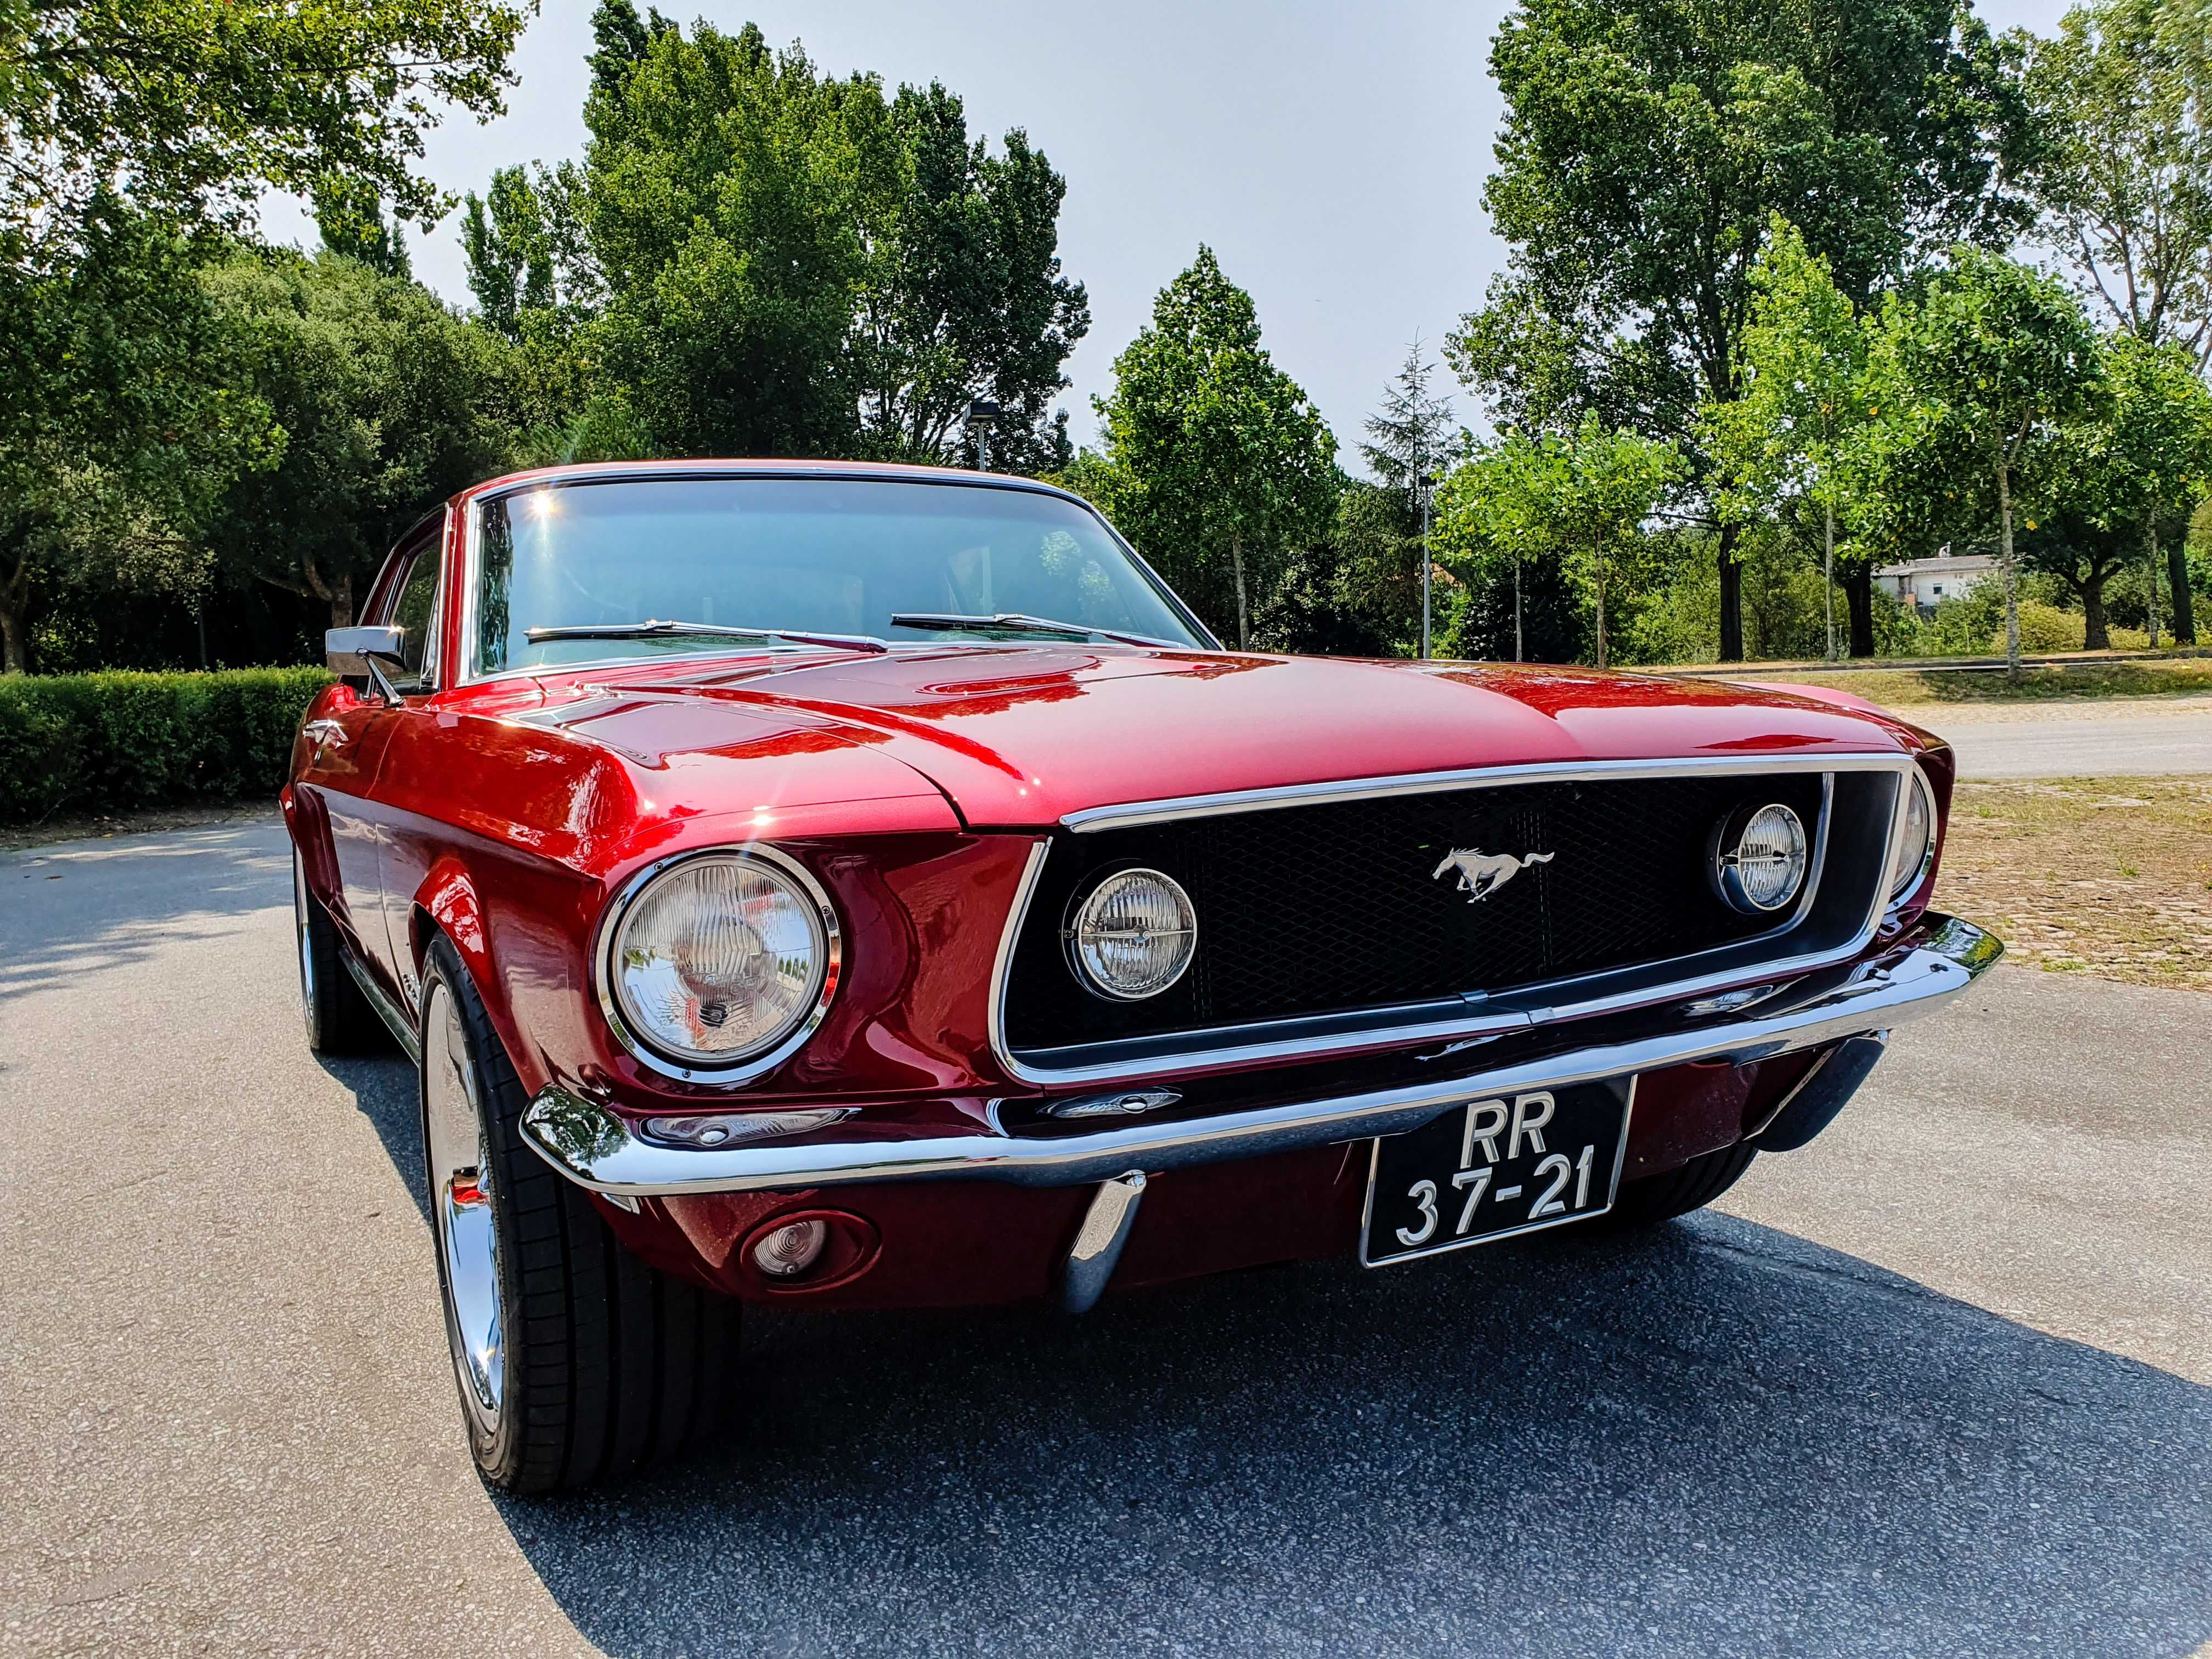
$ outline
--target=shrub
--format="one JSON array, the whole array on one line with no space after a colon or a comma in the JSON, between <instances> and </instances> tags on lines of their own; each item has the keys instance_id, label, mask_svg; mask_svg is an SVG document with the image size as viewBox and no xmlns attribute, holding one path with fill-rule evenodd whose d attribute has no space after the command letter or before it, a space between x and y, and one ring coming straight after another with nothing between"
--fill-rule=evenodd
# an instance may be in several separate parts
<instances>
[{"instance_id":1,"label":"shrub","mask_svg":"<svg viewBox=\"0 0 2212 1659\"><path fill-rule=\"evenodd\" d=\"M2023 598L2018 606L2021 648L2024 653L2039 653L2081 650L2086 636L2085 617L2051 605ZM1992 654L2002 654L2006 647L2005 629L2001 619L1987 647Z\"/></svg>"},{"instance_id":2,"label":"shrub","mask_svg":"<svg viewBox=\"0 0 2212 1659\"><path fill-rule=\"evenodd\" d=\"M108 672L75 676L0 677L0 822L40 821L58 811L131 811L194 800L275 795L284 781L294 734L307 706L331 678L324 669L305 667L201 672Z\"/></svg>"}]
</instances>

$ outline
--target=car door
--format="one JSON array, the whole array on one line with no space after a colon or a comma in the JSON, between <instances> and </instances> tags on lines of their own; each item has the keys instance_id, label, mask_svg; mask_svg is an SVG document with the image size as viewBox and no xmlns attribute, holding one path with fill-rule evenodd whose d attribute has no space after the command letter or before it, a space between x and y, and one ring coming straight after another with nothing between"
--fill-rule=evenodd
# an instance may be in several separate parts
<instances>
[{"instance_id":1,"label":"car door","mask_svg":"<svg viewBox=\"0 0 2212 1659\"><path fill-rule=\"evenodd\" d=\"M376 800L377 785L392 729L391 705L373 679L362 690L342 686L321 714L305 729L313 747L300 783L317 794L326 823L339 885L332 911L349 935L360 957L391 990L398 984L392 975L384 906L381 853L384 815ZM430 553L428 568L434 580L442 521L397 550L392 558L396 580L380 585L362 621L375 623L395 621L414 572Z\"/></svg>"},{"instance_id":2,"label":"car door","mask_svg":"<svg viewBox=\"0 0 2212 1659\"><path fill-rule=\"evenodd\" d=\"M380 967L411 1008L418 988L410 932L412 901L434 855L439 824L421 816L419 780L398 775L401 769L425 763L421 730L435 719L428 704L441 685L441 620L445 615L448 548L441 532L425 541L393 589L392 608L384 621L403 629L402 661L386 678L397 698L380 710L376 720L383 755L376 797L378 878L383 916Z\"/></svg>"}]
</instances>

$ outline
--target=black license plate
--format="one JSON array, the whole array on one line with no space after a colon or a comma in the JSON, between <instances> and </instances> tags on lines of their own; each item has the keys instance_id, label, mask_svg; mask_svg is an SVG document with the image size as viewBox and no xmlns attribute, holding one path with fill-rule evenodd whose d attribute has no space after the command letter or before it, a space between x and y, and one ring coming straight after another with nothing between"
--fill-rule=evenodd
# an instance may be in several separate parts
<instances>
[{"instance_id":1,"label":"black license plate","mask_svg":"<svg viewBox=\"0 0 2212 1659\"><path fill-rule=\"evenodd\" d=\"M1612 1206L1625 1152L1634 1079L1626 1079L1477 1098L1413 1132L1374 1141L1361 1250L1362 1264L1372 1267L1486 1242L1601 1214Z\"/></svg>"}]
</instances>

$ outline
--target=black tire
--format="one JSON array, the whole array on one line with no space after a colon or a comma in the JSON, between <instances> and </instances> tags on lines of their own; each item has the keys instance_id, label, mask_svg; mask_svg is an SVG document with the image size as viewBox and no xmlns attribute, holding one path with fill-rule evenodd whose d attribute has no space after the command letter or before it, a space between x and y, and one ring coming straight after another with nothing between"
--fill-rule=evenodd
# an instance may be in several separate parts
<instances>
[{"instance_id":1,"label":"black tire","mask_svg":"<svg viewBox=\"0 0 2212 1659\"><path fill-rule=\"evenodd\" d=\"M316 1054L338 1056L380 1052L392 1048L391 1036L344 965L337 924L308 890L296 846L293 853L296 952L308 1047Z\"/></svg>"},{"instance_id":2,"label":"black tire","mask_svg":"<svg viewBox=\"0 0 2212 1659\"><path fill-rule=\"evenodd\" d=\"M586 1195L525 1145L519 1127L526 1097L454 947L441 936L434 939L424 963L420 1082L426 1159L441 1291L464 1418L476 1464L487 1482L514 1492L535 1492L616 1480L647 1462L674 1455L723 1419L736 1369L738 1304L654 1271L618 1243ZM447 1246L462 1231L468 1204L488 1204L497 1299L497 1395L488 1410L470 1370L453 1284L469 1264ZM451 1125L465 1104L477 1132L476 1169L454 1166L467 1147L433 1126L434 1108Z\"/></svg>"},{"instance_id":3,"label":"black tire","mask_svg":"<svg viewBox=\"0 0 2212 1659\"><path fill-rule=\"evenodd\" d=\"M1676 1170L1638 1181L1623 1182L1613 1208L1596 1223L1600 1231L1630 1231L1653 1227L1711 1204L1734 1185L1753 1163L1758 1149L1747 1141L1695 1158Z\"/></svg>"}]
</instances>

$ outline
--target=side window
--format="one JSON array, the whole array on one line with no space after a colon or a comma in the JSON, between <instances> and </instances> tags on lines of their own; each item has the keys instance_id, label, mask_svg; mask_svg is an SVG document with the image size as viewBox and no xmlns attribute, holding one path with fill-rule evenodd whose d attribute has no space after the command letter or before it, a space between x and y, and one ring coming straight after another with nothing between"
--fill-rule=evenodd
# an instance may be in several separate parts
<instances>
[{"instance_id":1,"label":"side window","mask_svg":"<svg viewBox=\"0 0 2212 1659\"><path fill-rule=\"evenodd\" d=\"M401 582L387 620L405 630L403 649L404 669L392 677L395 689L407 695L434 690L434 665L429 659L429 645L434 630L441 565L440 540L428 541L415 557Z\"/></svg>"}]
</instances>

